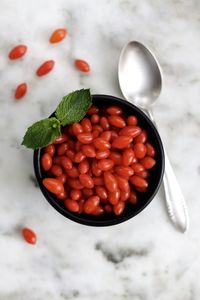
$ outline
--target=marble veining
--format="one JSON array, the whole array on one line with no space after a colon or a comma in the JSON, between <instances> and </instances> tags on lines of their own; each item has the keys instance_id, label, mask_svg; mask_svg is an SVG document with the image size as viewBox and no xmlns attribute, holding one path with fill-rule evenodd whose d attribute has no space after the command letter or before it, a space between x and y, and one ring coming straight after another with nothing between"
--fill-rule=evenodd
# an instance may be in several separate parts
<instances>
[{"instance_id":1,"label":"marble veining","mask_svg":"<svg viewBox=\"0 0 200 300\"><path fill-rule=\"evenodd\" d=\"M200 2L196 0L187 1L181 0L144 0L140 1L132 0L56 0L29 1L0 0L0 21L1 34L0 45L0 150L0 199L1 203L0 232L0 300L59 300L170 300L198 300L200 293L198 279L200 275L199 196L200 164L199 160L200 138L200 107L199 103L200 87L199 82L200 16ZM117 66L121 47L130 40L138 40L149 46L155 53L162 67L164 78L162 94L154 110L160 133L165 143L172 163L186 199L191 220L190 230L184 236L173 228L167 216L162 188L149 206L137 217L117 226L104 228L92 228L74 223L58 214L46 201L40 191L35 180L32 163L32 152L20 146L23 134L29 124L52 113L63 95L75 89L89 87L93 93L109 94L122 97L117 80ZM19 43L26 43L30 47L27 55L18 61L9 61L6 56L11 47ZM68 37L61 44L49 45L48 40L50 33L56 28L65 26L69 29ZM37 78L34 73L40 63L47 59L53 59L57 62L54 71L43 78ZM38 235L38 243L35 247L25 244L19 232L24 225L34 229ZM29 93L20 101L14 101L13 96L15 85L26 80L29 86ZM73 66L73 58L83 58L90 63L92 70L91 74L80 74Z\"/></svg>"}]
</instances>

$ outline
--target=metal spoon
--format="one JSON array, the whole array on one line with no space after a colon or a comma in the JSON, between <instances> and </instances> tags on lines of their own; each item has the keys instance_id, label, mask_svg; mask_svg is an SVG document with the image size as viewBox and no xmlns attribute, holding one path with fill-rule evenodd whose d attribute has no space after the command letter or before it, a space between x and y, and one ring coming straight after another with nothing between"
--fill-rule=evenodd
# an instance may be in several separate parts
<instances>
[{"instance_id":1,"label":"metal spoon","mask_svg":"<svg viewBox=\"0 0 200 300\"><path fill-rule=\"evenodd\" d=\"M145 46L140 43L135 41L131 41L123 48L120 56L118 68L118 74L119 82L122 93L127 100L134 103L145 111L150 118L155 123L151 108L152 104L156 101L161 91L162 83L162 79L160 67L154 55ZM163 181L166 199L166 203L169 215L174 224L181 232L185 232L189 225L189 218L184 198L174 173L165 150L165 172Z\"/></svg>"}]
</instances>

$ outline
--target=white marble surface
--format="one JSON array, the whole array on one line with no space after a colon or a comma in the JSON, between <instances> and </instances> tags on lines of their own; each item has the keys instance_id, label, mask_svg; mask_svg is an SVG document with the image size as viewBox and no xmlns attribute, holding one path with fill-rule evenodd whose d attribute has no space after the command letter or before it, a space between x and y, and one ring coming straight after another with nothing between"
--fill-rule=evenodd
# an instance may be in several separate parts
<instances>
[{"instance_id":1,"label":"white marble surface","mask_svg":"<svg viewBox=\"0 0 200 300\"><path fill-rule=\"evenodd\" d=\"M200 273L200 258L199 254L200 240L199 193L200 165L199 158L200 142L199 101L200 89L199 80L200 18L200 1L146 0L139 1L133 0L40 0L0 0L0 72L1 76L0 85L0 212L0 300L41 300L45 299L108 300L199 300L200 290L199 279ZM183 235L176 231L170 224L165 208L162 190L150 205L136 218L117 226L106 228L91 228L74 223L59 215L47 202L33 182L32 153L19 145L27 125L41 118L48 116L54 109L62 95L74 89L90 86L92 93L104 93L121 96L117 81L117 63L121 48L127 41L135 39L147 44L156 54L163 68L164 78L163 92L154 110L162 136L167 145L168 151L188 205L191 223L188 233ZM29 52L23 59L14 62L7 59L7 54L11 47L19 43L29 44ZM55 71L43 78L37 78L34 74L36 68L44 59L56 59ZM48 45L48 38L53 29L64 26L68 27L69 35L64 42L56 45ZM25 243L21 237L20 230L25 225L34 229L38 234L38 243L34 247ZM81 75L73 68L73 60L77 56L90 62L92 70L91 75ZM13 98L14 86L26 80L29 85L29 92L24 99L16 103Z\"/></svg>"}]
</instances>

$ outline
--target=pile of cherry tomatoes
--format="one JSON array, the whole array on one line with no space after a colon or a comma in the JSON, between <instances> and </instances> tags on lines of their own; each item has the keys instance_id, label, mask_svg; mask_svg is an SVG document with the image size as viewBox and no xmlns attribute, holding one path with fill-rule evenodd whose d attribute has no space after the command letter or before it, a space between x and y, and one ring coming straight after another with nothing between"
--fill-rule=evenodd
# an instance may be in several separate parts
<instances>
[{"instance_id":1,"label":"pile of cherry tomatoes","mask_svg":"<svg viewBox=\"0 0 200 300\"><path fill-rule=\"evenodd\" d=\"M44 148L41 158L41 164L45 174L43 184L47 190L54 194L58 201L63 201L67 210L76 213L82 213L94 215L100 215L106 213L113 213L116 215L121 215L127 202L132 203L134 206L138 200L137 193L146 192L148 188L148 178L150 174L149 170L156 164L154 147L148 141L147 132L139 126L136 116L126 116L120 107L116 106L111 106L104 109L100 109L93 105L88 111L86 117L79 122L64 127L62 131L62 135L51 144Z\"/></svg>"}]
</instances>

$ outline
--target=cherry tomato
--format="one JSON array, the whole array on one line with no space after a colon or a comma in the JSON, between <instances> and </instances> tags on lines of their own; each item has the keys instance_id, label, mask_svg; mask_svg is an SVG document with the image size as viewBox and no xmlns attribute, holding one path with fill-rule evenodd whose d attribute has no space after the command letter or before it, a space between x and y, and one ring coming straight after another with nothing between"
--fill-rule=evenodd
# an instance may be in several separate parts
<instances>
[{"instance_id":1,"label":"cherry tomato","mask_svg":"<svg viewBox=\"0 0 200 300\"><path fill-rule=\"evenodd\" d=\"M65 190L64 192L57 194L56 197L58 199L63 200L67 198L67 193Z\"/></svg>"},{"instance_id":2,"label":"cherry tomato","mask_svg":"<svg viewBox=\"0 0 200 300\"><path fill-rule=\"evenodd\" d=\"M91 121L87 118L83 118L81 122L81 125L84 132L91 132L92 130L92 126Z\"/></svg>"},{"instance_id":3,"label":"cherry tomato","mask_svg":"<svg viewBox=\"0 0 200 300\"><path fill-rule=\"evenodd\" d=\"M79 210L79 206L78 202L71 199L68 199L64 200L64 203L67 209L72 212L78 212Z\"/></svg>"},{"instance_id":4,"label":"cherry tomato","mask_svg":"<svg viewBox=\"0 0 200 300\"><path fill-rule=\"evenodd\" d=\"M79 199L81 200L77 201L79 205L79 211L78 212L79 214L83 212L83 208L85 200L83 199Z\"/></svg>"},{"instance_id":5,"label":"cherry tomato","mask_svg":"<svg viewBox=\"0 0 200 300\"><path fill-rule=\"evenodd\" d=\"M147 181L143 178L140 177L136 175L132 175L134 176L130 177L130 181L134 186L144 188L148 187L148 185Z\"/></svg>"},{"instance_id":6,"label":"cherry tomato","mask_svg":"<svg viewBox=\"0 0 200 300\"><path fill-rule=\"evenodd\" d=\"M128 200L128 199L130 195L130 190L126 191L121 191L120 198L121 201L125 201Z\"/></svg>"},{"instance_id":7,"label":"cherry tomato","mask_svg":"<svg viewBox=\"0 0 200 300\"><path fill-rule=\"evenodd\" d=\"M114 164L118 165L122 164L122 158L121 154L120 154L117 152L112 151L112 153L111 151L109 157L114 163Z\"/></svg>"},{"instance_id":8,"label":"cherry tomato","mask_svg":"<svg viewBox=\"0 0 200 300\"><path fill-rule=\"evenodd\" d=\"M52 158L54 156L55 152L55 146L52 144L49 145L44 148L44 151L50 155Z\"/></svg>"},{"instance_id":9,"label":"cherry tomato","mask_svg":"<svg viewBox=\"0 0 200 300\"><path fill-rule=\"evenodd\" d=\"M81 149L83 154L88 157L93 158L91 157L96 157L96 153L95 149L93 145L83 145Z\"/></svg>"},{"instance_id":10,"label":"cherry tomato","mask_svg":"<svg viewBox=\"0 0 200 300\"><path fill-rule=\"evenodd\" d=\"M112 115L108 117L108 122L112 125L118 128L122 128L126 126L126 124L123 118L119 116L115 115Z\"/></svg>"},{"instance_id":11,"label":"cherry tomato","mask_svg":"<svg viewBox=\"0 0 200 300\"><path fill-rule=\"evenodd\" d=\"M108 143L110 141L111 137L111 131L103 131L105 132L101 133L100 138L101 138L107 141Z\"/></svg>"},{"instance_id":12,"label":"cherry tomato","mask_svg":"<svg viewBox=\"0 0 200 300\"><path fill-rule=\"evenodd\" d=\"M143 171L135 173L135 175L137 175L145 179L149 177L150 175L150 174L147 170L143 170Z\"/></svg>"},{"instance_id":13,"label":"cherry tomato","mask_svg":"<svg viewBox=\"0 0 200 300\"><path fill-rule=\"evenodd\" d=\"M72 161L70 160L71 159L65 156L62 156L61 159L61 163L62 167L66 170L68 170L72 169Z\"/></svg>"},{"instance_id":14,"label":"cherry tomato","mask_svg":"<svg viewBox=\"0 0 200 300\"><path fill-rule=\"evenodd\" d=\"M89 64L85 61L80 59L76 59L74 62L75 65L77 69L81 71L82 72L86 72L84 73L90 72L90 68Z\"/></svg>"},{"instance_id":15,"label":"cherry tomato","mask_svg":"<svg viewBox=\"0 0 200 300\"><path fill-rule=\"evenodd\" d=\"M101 138L95 138L93 142L95 147L100 150L104 151L105 150L110 149L111 145L105 140Z\"/></svg>"},{"instance_id":16,"label":"cherry tomato","mask_svg":"<svg viewBox=\"0 0 200 300\"><path fill-rule=\"evenodd\" d=\"M144 144L146 145L147 153L148 156L153 157L155 156L155 150L153 146L149 143Z\"/></svg>"},{"instance_id":17,"label":"cherry tomato","mask_svg":"<svg viewBox=\"0 0 200 300\"><path fill-rule=\"evenodd\" d=\"M108 201L113 205L117 204L120 198L120 191L121 190L117 189L113 192L108 192Z\"/></svg>"},{"instance_id":18,"label":"cherry tomato","mask_svg":"<svg viewBox=\"0 0 200 300\"><path fill-rule=\"evenodd\" d=\"M61 134L58 138L55 139L54 144L62 144L62 143L67 141L68 139L68 138L65 134Z\"/></svg>"},{"instance_id":19,"label":"cherry tomato","mask_svg":"<svg viewBox=\"0 0 200 300\"><path fill-rule=\"evenodd\" d=\"M97 159L101 159L108 158L110 154L110 151L108 150L100 151L100 150L96 152L96 157Z\"/></svg>"},{"instance_id":20,"label":"cherry tomato","mask_svg":"<svg viewBox=\"0 0 200 300\"><path fill-rule=\"evenodd\" d=\"M137 204L137 195L135 191L131 191L129 197L128 201L134 205Z\"/></svg>"},{"instance_id":21,"label":"cherry tomato","mask_svg":"<svg viewBox=\"0 0 200 300\"><path fill-rule=\"evenodd\" d=\"M15 91L15 99L18 99L16 100L20 99L26 94L27 90L27 84L25 83L20 83L22 84L18 85Z\"/></svg>"},{"instance_id":22,"label":"cherry tomato","mask_svg":"<svg viewBox=\"0 0 200 300\"><path fill-rule=\"evenodd\" d=\"M119 201L118 203L113 206L113 210L116 216L117 215L118 216L122 214L124 210L125 206L124 202L123 201Z\"/></svg>"},{"instance_id":23,"label":"cherry tomato","mask_svg":"<svg viewBox=\"0 0 200 300\"><path fill-rule=\"evenodd\" d=\"M81 146L82 146L81 142L77 140L75 143L74 149L77 153L78 152L81 150Z\"/></svg>"},{"instance_id":24,"label":"cherry tomato","mask_svg":"<svg viewBox=\"0 0 200 300\"><path fill-rule=\"evenodd\" d=\"M130 189L129 183L128 180L120 176L116 175L115 176L117 180L118 186L121 191L129 191Z\"/></svg>"},{"instance_id":25,"label":"cherry tomato","mask_svg":"<svg viewBox=\"0 0 200 300\"><path fill-rule=\"evenodd\" d=\"M99 121L101 127L105 130L108 130L110 127L108 120L106 117L101 117L100 119L100 123Z\"/></svg>"},{"instance_id":26,"label":"cherry tomato","mask_svg":"<svg viewBox=\"0 0 200 300\"><path fill-rule=\"evenodd\" d=\"M79 177L80 183L85 187L90 189L94 187L94 183L92 177L88 176L90 175L84 174L80 174Z\"/></svg>"},{"instance_id":27,"label":"cherry tomato","mask_svg":"<svg viewBox=\"0 0 200 300\"><path fill-rule=\"evenodd\" d=\"M142 130L142 132L135 138L134 142L137 143L145 143L147 139L147 134L146 130Z\"/></svg>"},{"instance_id":28,"label":"cherry tomato","mask_svg":"<svg viewBox=\"0 0 200 300\"><path fill-rule=\"evenodd\" d=\"M133 168L134 173L138 173L144 171L144 166L140 163L133 163L131 166L132 170Z\"/></svg>"},{"instance_id":29,"label":"cherry tomato","mask_svg":"<svg viewBox=\"0 0 200 300\"><path fill-rule=\"evenodd\" d=\"M62 143L64 144L59 145L57 149L57 154L60 155L64 155L69 148L68 144L66 143Z\"/></svg>"},{"instance_id":30,"label":"cherry tomato","mask_svg":"<svg viewBox=\"0 0 200 300\"><path fill-rule=\"evenodd\" d=\"M150 169L154 166L156 162L152 157L147 156L145 157L143 159L142 158L140 162L144 167L146 169Z\"/></svg>"},{"instance_id":31,"label":"cherry tomato","mask_svg":"<svg viewBox=\"0 0 200 300\"><path fill-rule=\"evenodd\" d=\"M80 190L76 189L72 189L70 193L70 196L72 200L76 201L80 200L81 196L82 196L82 192Z\"/></svg>"},{"instance_id":32,"label":"cherry tomato","mask_svg":"<svg viewBox=\"0 0 200 300\"><path fill-rule=\"evenodd\" d=\"M108 194L106 190L103 186L96 186L96 192L99 197L104 200L106 200L108 196Z\"/></svg>"},{"instance_id":33,"label":"cherry tomato","mask_svg":"<svg viewBox=\"0 0 200 300\"><path fill-rule=\"evenodd\" d=\"M135 152L135 157L140 159L144 158L144 157L146 154L146 146L142 143L137 143L133 146L134 154Z\"/></svg>"},{"instance_id":34,"label":"cherry tomato","mask_svg":"<svg viewBox=\"0 0 200 300\"><path fill-rule=\"evenodd\" d=\"M112 130L111 131L111 136L110 140L112 141L118 137L118 133L116 131Z\"/></svg>"},{"instance_id":35,"label":"cherry tomato","mask_svg":"<svg viewBox=\"0 0 200 300\"><path fill-rule=\"evenodd\" d=\"M97 206L91 214L96 216L101 215L104 213L104 209L100 206Z\"/></svg>"},{"instance_id":36,"label":"cherry tomato","mask_svg":"<svg viewBox=\"0 0 200 300\"><path fill-rule=\"evenodd\" d=\"M84 206L83 208L85 213L90 214L94 211L95 211L95 210L99 204L100 200L101 199L97 196L92 196L90 197L85 201Z\"/></svg>"},{"instance_id":37,"label":"cherry tomato","mask_svg":"<svg viewBox=\"0 0 200 300\"><path fill-rule=\"evenodd\" d=\"M46 154L43 154L41 158L41 162L42 168L46 171L50 170L52 166L52 158L48 153L44 153Z\"/></svg>"},{"instance_id":38,"label":"cherry tomato","mask_svg":"<svg viewBox=\"0 0 200 300\"><path fill-rule=\"evenodd\" d=\"M45 62L37 69L36 73L38 77L43 76L47 74L54 68L55 62L53 60L49 60Z\"/></svg>"},{"instance_id":39,"label":"cherry tomato","mask_svg":"<svg viewBox=\"0 0 200 300\"><path fill-rule=\"evenodd\" d=\"M89 109L87 113L89 115L97 114L99 112L99 108L97 106L93 105L89 108Z\"/></svg>"},{"instance_id":40,"label":"cherry tomato","mask_svg":"<svg viewBox=\"0 0 200 300\"><path fill-rule=\"evenodd\" d=\"M53 166L52 164L51 171L52 175L57 176L55 177L61 176L63 172L61 167L58 165L54 164Z\"/></svg>"},{"instance_id":41,"label":"cherry tomato","mask_svg":"<svg viewBox=\"0 0 200 300\"><path fill-rule=\"evenodd\" d=\"M85 132L78 134L77 137L79 141L83 144L90 144L92 142L93 138L92 134L88 132Z\"/></svg>"},{"instance_id":42,"label":"cherry tomato","mask_svg":"<svg viewBox=\"0 0 200 300\"><path fill-rule=\"evenodd\" d=\"M103 171L107 171L113 168L114 164L114 162L110 159L101 159L100 161L99 159L98 165L97 165L99 169Z\"/></svg>"},{"instance_id":43,"label":"cherry tomato","mask_svg":"<svg viewBox=\"0 0 200 300\"><path fill-rule=\"evenodd\" d=\"M26 227L22 229L22 234L26 242L30 244L34 244L32 245L36 244L37 238L36 233L32 230L29 228Z\"/></svg>"},{"instance_id":44,"label":"cherry tomato","mask_svg":"<svg viewBox=\"0 0 200 300\"><path fill-rule=\"evenodd\" d=\"M87 159L86 159L82 161L81 161L78 167L79 172L80 174L84 174L88 172L89 168L89 163Z\"/></svg>"},{"instance_id":45,"label":"cherry tomato","mask_svg":"<svg viewBox=\"0 0 200 300\"><path fill-rule=\"evenodd\" d=\"M97 124L99 122L100 118L98 114L93 114L91 117L91 123L93 124Z\"/></svg>"},{"instance_id":46,"label":"cherry tomato","mask_svg":"<svg viewBox=\"0 0 200 300\"><path fill-rule=\"evenodd\" d=\"M53 159L53 163L58 165L62 165L61 158L63 157L59 156L54 156Z\"/></svg>"},{"instance_id":47,"label":"cherry tomato","mask_svg":"<svg viewBox=\"0 0 200 300\"><path fill-rule=\"evenodd\" d=\"M66 156L72 161L74 161L75 156L75 152L72 150L70 149L66 151Z\"/></svg>"},{"instance_id":48,"label":"cherry tomato","mask_svg":"<svg viewBox=\"0 0 200 300\"><path fill-rule=\"evenodd\" d=\"M67 179L67 175L64 173L61 174L61 175L57 177L57 181L58 180L63 184L65 184Z\"/></svg>"},{"instance_id":49,"label":"cherry tomato","mask_svg":"<svg viewBox=\"0 0 200 300\"><path fill-rule=\"evenodd\" d=\"M141 128L137 126L128 126L124 127L121 131L120 129L119 135L127 136L131 136L133 138L137 137L141 132Z\"/></svg>"},{"instance_id":50,"label":"cherry tomato","mask_svg":"<svg viewBox=\"0 0 200 300\"><path fill-rule=\"evenodd\" d=\"M102 172L103 171L99 169L98 166L98 161L94 160L92 163L91 168L93 176L94 175L98 177L99 176L101 176Z\"/></svg>"},{"instance_id":51,"label":"cherry tomato","mask_svg":"<svg viewBox=\"0 0 200 300\"><path fill-rule=\"evenodd\" d=\"M136 117L134 116L129 116L127 119L127 124L131 126L133 126L137 125L138 121Z\"/></svg>"},{"instance_id":52,"label":"cherry tomato","mask_svg":"<svg viewBox=\"0 0 200 300\"><path fill-rule=\"evenodd\" d=\"M25 45L19 45L15 47L14 47L10 52L8 56L11 60L17 59L23 56L24 56L27 51L27 46Z\"/></svg>"},{"instance_id":53,"label":"cherry tomato","mask_svg":"<svg viewBox=\"0 0 200 300\"><path fill-rule=\"evenodd\" d=\"M131 176L134 174L132 173L134 173L132 168L127 166L116 166L115 169L115 171L117 174L118 175L126 179L127 179Z\"/></svg>"},{"instance_id":54,"label":"cherry tomato","mask_svg":"<svg viewBox=\"0 0 200 300\"><path fill-rule=\"evenodd\" d=\"M43 184L47 190L54 194L58 194L64 192L64 188L62 183L58 180L54 178L46 178L42 180Z\"/></svg>"},{"instance_id":55,"label":"cherry tomato","mask_svg":"<svg viewBox=\"0 0 200 300\"><path fill-rule=\"evenodd\" d=\"M82 128L81 124L77 123L74 123L72 126L72 128L73 134L77 136L79 134L83 132L83 128Z\"/></svg>"},{"instance_id":56,"label":"cherry tomato","mask_svg":"<svg viewBox=\"0 0 200 300\"><path fill-rule=\"evenodd\" d=\"M79 163L83 161L85 159L85 155L80 151L81 152L77 152L75 155L74 160L75 163Z\"/></svg>"},{"instance_id":57,"label":"cherry tomato","mask_svg":"<svg viewBox=\"0 0 200 300\"><path fill-rule=\"evenodd\" d=\"M63 40L67 34L67 30L64 28L58 28L60 29L56 29L52 34L50 37L49 42L52 43L57 43Z\"/></svg>"},{"instance_id":58,"label":"cherry tomato","mask_svg":"<svg viewBox=\"0 0 200 300\"><path fill-rule=\"evenodd\" d=\"M112 143L112 147L119 149L123 149L127 147L132 141L132 137L128 136L120 136L115 139L114 140Z\"/></svg>"},{"instance_id":59,"label":"cherry tomato","mask_svg":"<svg viewBox=\"0 0 200 300\"><path fill-rule=\"evenodd\" d=\"M66 170L68 176L72 178L77 178L79 176L79 172L77 167L73 166L71 167L73 168Z\"/></svg>"},{"instance_id":60,"label":"cherry tomato","mask_svg":"<svg viewBox=\"0 0 200 300\"><path fill-rule=\"evenodd\" d=\"M122 109L120 107L116 106L111 106L107 108L106 111L108 114L113 115L118 115L122 114Z\"/></svg>"},{"instance_id":61,"label":"cherry tomato","mask_svg":"<svg viewBox=\"0 0 200 300\"><path fill-rule=\"evenodd\" d=\"M115 192L117 189L117 181L114 175L109 171L105 171L104 174L104 181L105 185L109 192Z\"/></svg>"},{"instance_id":62,"label":"cherry tomato","mask_svg":"<svg viewBox=\"0 0 200 300\"><path fill-rule=\"evenodd\" d=\"M124 166L128 166L131 165L135 156L134 151L130 148L131 149L127 149L123 151L122 158L122 163Z\"/></svg>"},{"instance_id":63,"label":"cherry tomato","mask_svg":"<svg viewBox=\"0 0 200 300\"><path fill-rule=\"evenodd\" d=\"M70 178L68 181L68 185L73 189L83 189L83 185L80 183L79 179L75 178L74 180L74 178Z\"/></svg>"}]
</instances>

